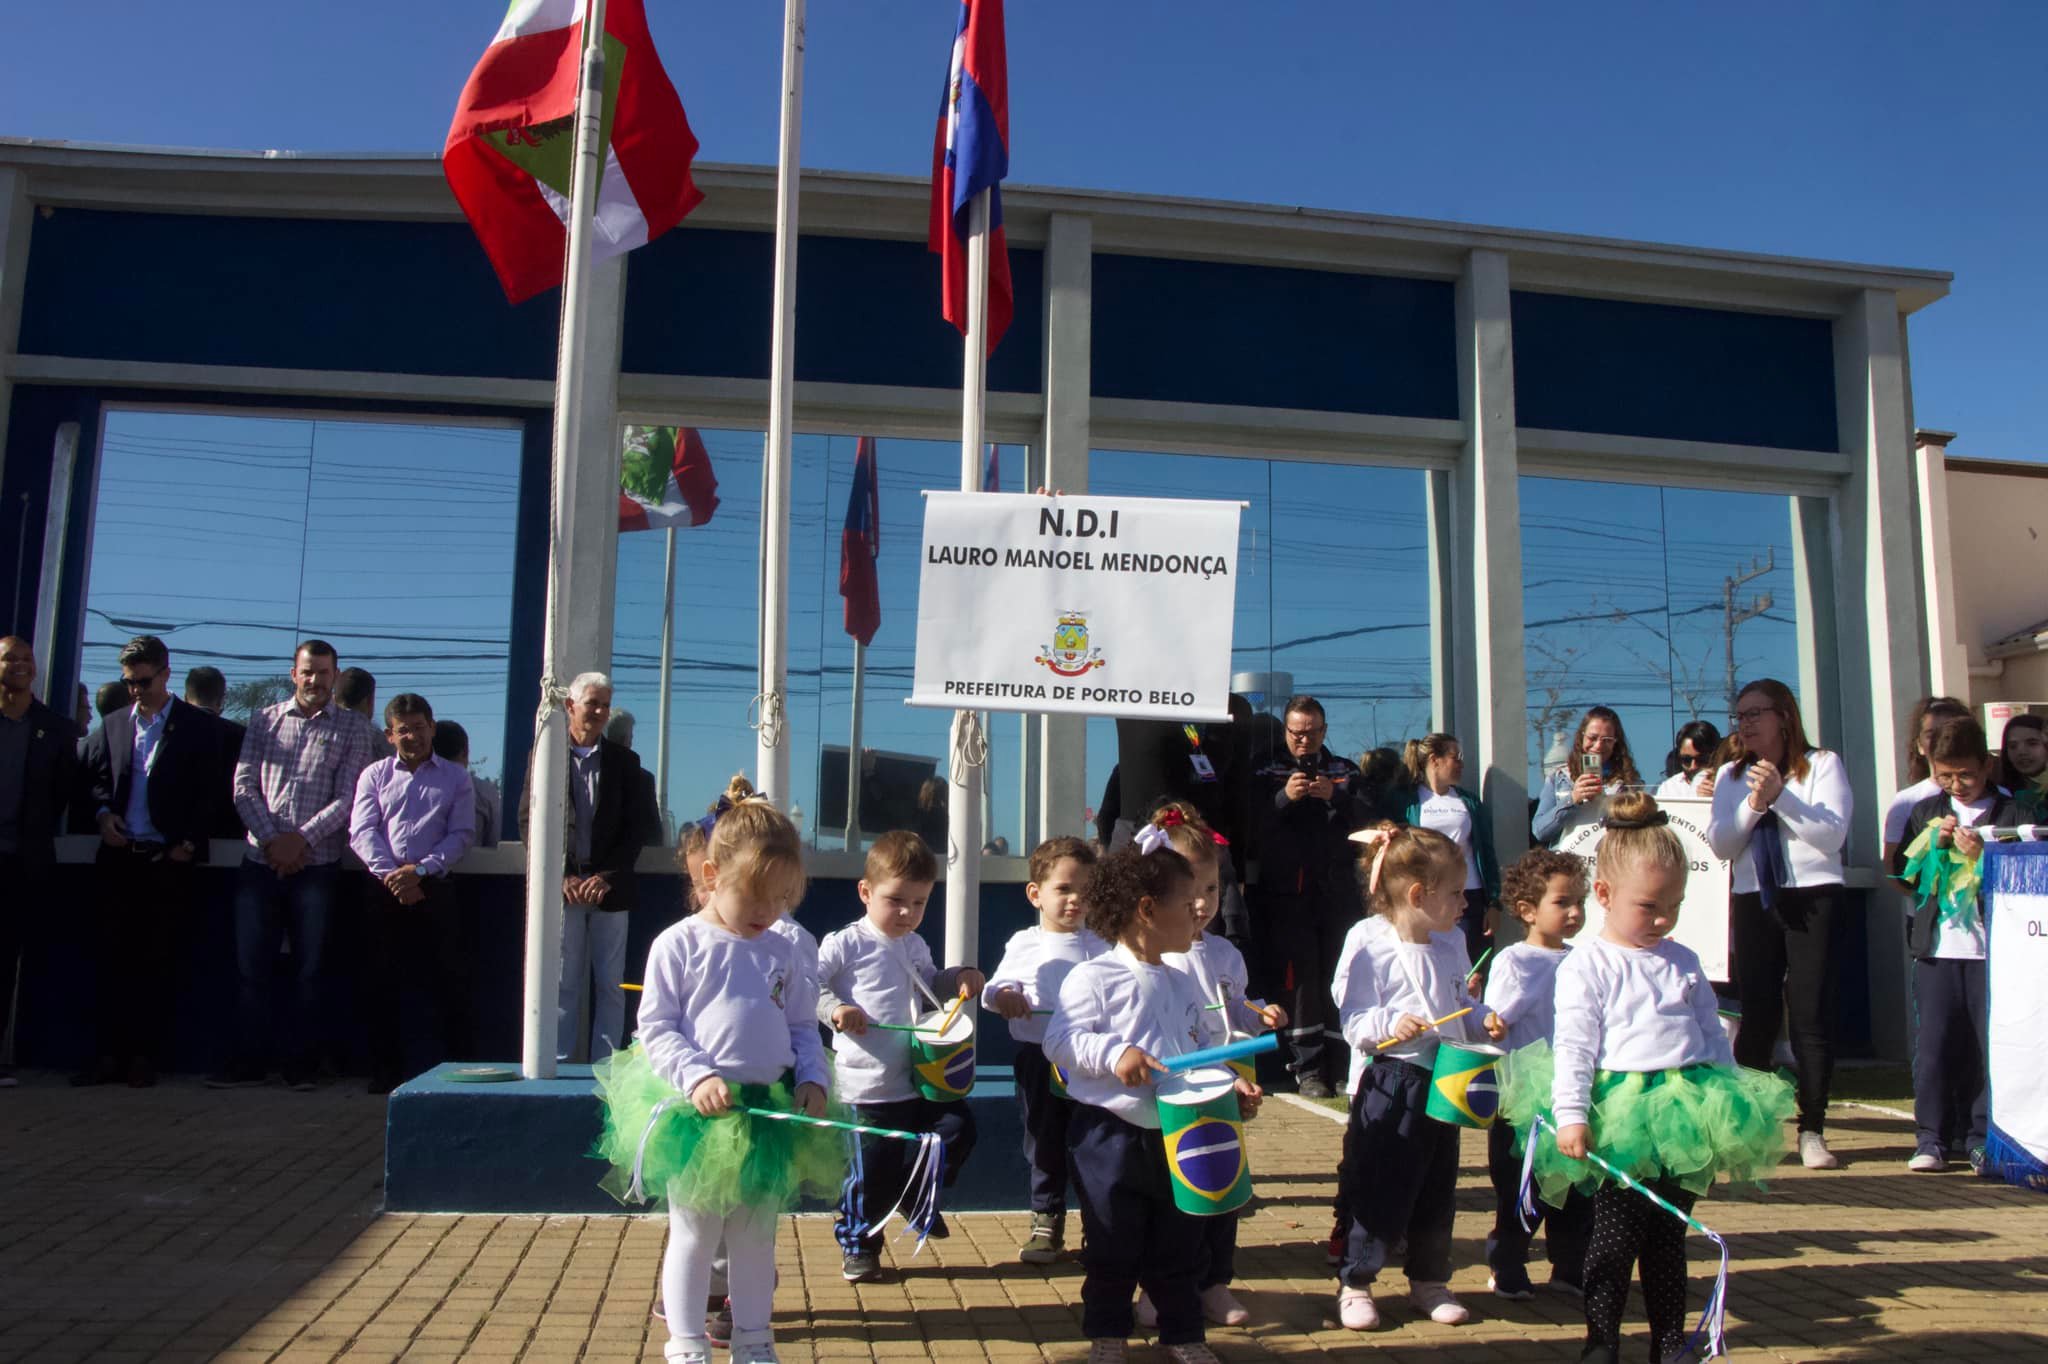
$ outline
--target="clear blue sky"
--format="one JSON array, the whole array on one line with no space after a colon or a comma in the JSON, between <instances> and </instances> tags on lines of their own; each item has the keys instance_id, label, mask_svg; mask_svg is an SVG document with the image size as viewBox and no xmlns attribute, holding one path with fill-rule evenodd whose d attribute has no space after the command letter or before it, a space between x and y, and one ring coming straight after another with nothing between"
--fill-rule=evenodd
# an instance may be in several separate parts
<instances>
[{"instance_id":1,"label":"clear blue sky","mask_svg":"<svg viewBox=\"0 0 2048 1364\"><path fill-rule=\"evenodd\" d=\"M1953 270L1956 291L1913 323L1917 420L1962 432L1957 452L2004 458L2048 458L2041 408L2048 300L2041 225L2048 220L2048 110L2038 96L2048 8L2037 3L1904 4L1424 5L1014 0L1009 17L1015 181L1307 205ZM438 149L459 88L503 11L502 0L370 0L318 5L215 0L201 6L11 5L0 69L0 134L139 144L326 150ZM924 174L954 8L949 0L828 0L811 9L804 160L809 166ZM770 162L776 141L779 5L767 0L715 5L649 0L655 34L709 160Z\"/></svg>"}]
</instances>

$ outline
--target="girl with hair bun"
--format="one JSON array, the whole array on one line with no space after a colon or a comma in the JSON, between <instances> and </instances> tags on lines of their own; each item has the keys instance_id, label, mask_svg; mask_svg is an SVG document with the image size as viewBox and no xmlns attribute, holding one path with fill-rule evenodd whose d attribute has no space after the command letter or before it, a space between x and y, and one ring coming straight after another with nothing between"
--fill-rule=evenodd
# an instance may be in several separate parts
<instances>
[{"instance_id":1,"label":"girl with hair bun","mask_svg":"<svg viewBox=\"0 0 2048 1364\"><path fill-rule=\"evenodd\" d=\"M1554 1053L1539 1040L1515 1053L1505 1077L1502 1110L1517 1127L1518 1147L1534 1140L1533 1176L1542 1200L1557 1207L1573 1188L1592 1195L1592 1230L1584 1277L1586 1329L1584 1360L1618 1361L1620 1328L1632 1273L1639 1265L1654 1361L1687 1357L1684 1224L1586 1159L1589 1150L1686 1213L1718 1176L1755 1181L1776 1164L1784 1149L1783 1123L1794 1110L1790 1085L1775 1075L1739 1068L1718 1019L1716 996L1695 952L1671 940L1686 882L1686 855L1665 814L1647 793L1623 793L1610 802L1596 858L1594 892L1607 914L1599 935L1570 952L1556 973Z\"/></svg>"}]
</instances>

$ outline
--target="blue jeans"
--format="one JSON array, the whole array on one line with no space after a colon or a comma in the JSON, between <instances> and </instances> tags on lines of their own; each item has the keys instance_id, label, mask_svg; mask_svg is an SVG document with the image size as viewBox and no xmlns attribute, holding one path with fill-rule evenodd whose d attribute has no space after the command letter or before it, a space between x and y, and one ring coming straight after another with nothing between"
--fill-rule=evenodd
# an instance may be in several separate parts
<instances>
[{"instance_id":1,"label":"blue jeans","mask_svg":"<svg viewBox=\"0 0 2048 1364\"><path fill-rule=\"evenodd\" d=\"M561 974L558 991L557 1060L568 1061L577 1054L581 993L586 977L590 985L594 1006L587 1057L594 1063L624 1044L624 993L623 986L630 915L623 911L606 911L585 905L563 905Z\"/></svg>"},{"instance_id":2,"label":"blue jeans","mask_svg":"<svg viewBox=\"0 0 2048 1364\"><path fill-rule=\"evenodd\" d=\"M328 946L341 885L339 865L313 866L283 877L261 862L250 860L241 865L235 897L235 930L239 989L237 1062L241 1067L262 1068L275 1060L289 1070L312 1073L334 1041L328 965ZM272 987L281 943L288 943L293 965L293 999L280 1027L273 1014Z\"/></svg>"}]
</instances>

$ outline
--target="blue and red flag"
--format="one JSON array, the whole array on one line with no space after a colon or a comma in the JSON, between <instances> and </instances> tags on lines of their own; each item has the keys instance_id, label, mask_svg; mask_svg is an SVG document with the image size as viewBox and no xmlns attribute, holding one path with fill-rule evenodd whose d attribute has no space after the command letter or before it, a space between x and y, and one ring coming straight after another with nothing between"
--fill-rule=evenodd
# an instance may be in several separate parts
<instances>
[{"instance_id":1,"label":"blue and red flag","mask_svg":"<svg viewBox=\"0 0 2048 1364\"><path fill-rule=\"evenodd\" d=\"M943 316L965 335L968 323L967 248L971 201L983 190L989 191L990 253L987 346L991 353L1014 316L1013 294L1001 208L1000 185L1010 169L1006 54L1002 0L962 0L934 147L929 248L942 257Z\"/></svg>"},{"instance_id":2,"label":"blue and red flag","mask_svg":"<svg viewBox=\"0 0 2048 1364\"><path fill-rule=\"evenodd\" d=\"M881 620L876 564L879 551L879 490L874 437L861 437L857 442L856 457L842 535L839 591L844 601L844 629L864 646L872 642Z\"/></svg>"},{"instance_id":3,"label":"blue and red flag","mask_svg":"<svg viewBox=\"0 0 2048 1364\"><path fill-rule=\"evenodd\" d=\"M983 492L1001 492L999 456L999 446L991 443L987 449L982 486Z\"/></svg>"}]
</instances>

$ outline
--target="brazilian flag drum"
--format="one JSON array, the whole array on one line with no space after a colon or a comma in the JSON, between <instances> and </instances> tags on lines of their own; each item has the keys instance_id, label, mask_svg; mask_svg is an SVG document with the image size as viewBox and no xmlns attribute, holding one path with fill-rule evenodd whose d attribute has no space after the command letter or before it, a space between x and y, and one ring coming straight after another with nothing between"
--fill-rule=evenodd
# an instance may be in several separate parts
<instances>
[{"instance_id":1,"label":"brazilian flag drum","mask_svg":"<svg viewBox=\"0 0 2048 1364\"><path fill-rule=\"evenodd\" d=\"M1492 1127L1499 1110L1498 1064L1504 1054L1500 1048L1481 1044L1460 1043L1445 1039L1440 1043L1432 1075L1432 1084L1424 1109L1429 1117L1456 1126L1484 1129Z\"/></svg>"},{"instance_id":2,"label":"brazilian flag drum","mask_svg":"<svg viewBox=\"0 0 2048 1364\"><path fill-rule=\"evenodd\" d=\"M1252 1186L1235 1074L1228 1066L1209 1066L1161 1077L1156 1087L1156 1099L1174 1199L1180 1210L1200 1217L1233 1213L1250 1199Z\"/></svg>"}]
</instances>

